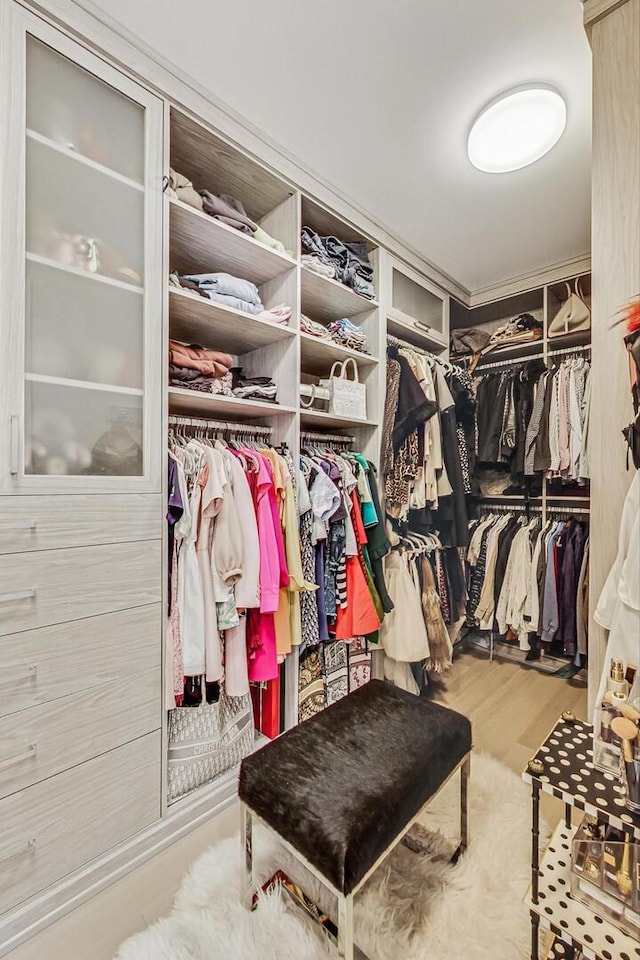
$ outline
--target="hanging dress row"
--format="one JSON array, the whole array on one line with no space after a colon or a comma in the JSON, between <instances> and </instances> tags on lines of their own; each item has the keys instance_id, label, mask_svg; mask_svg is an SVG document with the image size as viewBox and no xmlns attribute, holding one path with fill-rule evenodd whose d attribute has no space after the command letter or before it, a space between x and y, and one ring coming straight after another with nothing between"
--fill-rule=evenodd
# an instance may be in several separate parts
<instances>
[{"instance_id":1,"label":"hanging dress row","mask_svg":"<svg viewBox=\"0 0 640 960\"><path fill-rule=\"evenodd\" d=\"M201 431L192 437L172 429L169 439L168 475L169 589L167 660L167 707L182 706L186 691L192 693L193 678L204 678L208 699L215 699L221 683L229 696L243 696L249 691L249 681L268 681L278 677L278 664L294 646L301 643L300 592L316 588L303 577L294 482L294 464L289 454L249 440L229 443L208 437Z\"/></svg>"},{"instance_id":2,"label":"hanging dress row","mask_svg":"<svg viewBox=\"0 0 640 960\"><path fill-rule=\"evenodd\" d=\"M483 495L494 495L520 493L525 489L536 492L532 478L546 476L549 481L584 484L590 474L587 450L590 398L590 363L583 357L575 357L561 362L548 369L540 358L493 372L483 373L480 367L474 379L477 409L477 460L480 467L495 472L483 472L478 479Z\"/></svg>"},{"instance_id":3,"label":"hanging dress row","mask_svg":"<svg viewBox=\"0 0 640 960\"><path fill-rule=\"evenodd\" d=\"M588 526L573 517L563 520L549 520L543 527L541 519L508 512L502 515L492 513L470 523L470 541L467 553L467 584L468 588L467 623L472 627L518 640L520 649L537 654L538 647L576 660L578 666L587 652L588 616L587 611L589 549Z\"/></svg>"}]
</instances>

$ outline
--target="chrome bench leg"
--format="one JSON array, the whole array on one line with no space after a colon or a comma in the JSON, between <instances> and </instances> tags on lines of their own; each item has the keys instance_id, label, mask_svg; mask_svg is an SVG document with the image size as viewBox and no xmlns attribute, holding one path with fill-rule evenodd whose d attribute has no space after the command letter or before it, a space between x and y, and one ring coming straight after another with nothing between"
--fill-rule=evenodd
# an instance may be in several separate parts
<instances>
[{"instance_id":1,"label":"chrome bench leg","mask_svg":"<svg viewBox=\"0 0 640 960\"><path fill-rule=\"evenodd\" d=\"M244 904L247 910L251 911L253 907L254 886L253 877L252 827L252 815L250 810L245 804L241 804L242 827L241 832L241 837L243 845L243 887L242 891Z\"/></svg>"},{"instance_id":2,"label":"chrome bench leg","mask_svg":"<svg viewBox=\"0 0 640 960\"><path fill-rule=\"evenodd\" d=\"M353 902L353 893L350 896L338 896L338 955L341 960L354 960L354 925Z\"/></svg>"}]
</instances>

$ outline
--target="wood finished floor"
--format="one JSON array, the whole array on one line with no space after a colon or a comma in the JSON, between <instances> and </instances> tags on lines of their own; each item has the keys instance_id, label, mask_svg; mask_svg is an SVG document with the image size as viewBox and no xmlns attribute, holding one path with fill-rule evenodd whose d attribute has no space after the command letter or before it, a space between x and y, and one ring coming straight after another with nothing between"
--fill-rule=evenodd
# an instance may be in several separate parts
<instances>
[{"instance_id":1,"label":"wood finished floor","mask_svg":"<svg viewBox=\"0 0 640 960\"><path fill-rule=\"evenodd\" d=\"M446 690L435 697L438 701L468 716L472 722L474 750L490 753L520 775L529 759L548 734L563 711L572 710L579 719L587 719L587 687L581 683L551 676L509 661L489 660L489 655L474 649L457 656L450 674L445 680ZM563 805L552 796L541 794L541 814L552 829L563 815ZM528 807L522 814L528 817L531 813Z\"/></svg>"}]
</instances>

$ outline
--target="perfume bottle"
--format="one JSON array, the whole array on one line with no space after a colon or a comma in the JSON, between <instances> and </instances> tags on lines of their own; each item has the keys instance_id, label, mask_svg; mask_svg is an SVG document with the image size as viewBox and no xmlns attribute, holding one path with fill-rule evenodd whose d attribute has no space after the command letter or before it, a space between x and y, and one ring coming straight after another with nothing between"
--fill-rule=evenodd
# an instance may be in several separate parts
<instances>
[{"instance_id":1,"label":"perfume bottle","mask_svg":"<svg viewBox=\"0 0 640 960\"><path fill-rule=\"evenodd\" d=\"M625 694L625 700L629 693L629 686L625 678L625 670L623 661L612 658L609 678L607 681L607 691Z\"/></svg>"}]
</instances>

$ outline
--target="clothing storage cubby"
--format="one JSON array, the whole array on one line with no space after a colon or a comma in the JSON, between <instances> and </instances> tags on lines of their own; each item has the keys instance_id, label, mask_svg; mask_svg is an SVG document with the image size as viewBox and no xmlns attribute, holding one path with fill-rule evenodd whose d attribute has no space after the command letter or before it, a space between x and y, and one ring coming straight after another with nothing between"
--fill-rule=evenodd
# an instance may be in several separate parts
<instances>
[{"instance_id":1,"label":"clothing storage cubby","mask_svg":"<svg viewBox=\"0 0 640 960\"><path fill-rule=\"evenodd\" d=\"M572 675L585 665L588 654L586 592L588 587L589 497L590 466L587 451L590 393L590 276L582 274L471 309L452 300L451 313L451 354L459 364L468 362L477 386L477 453L473 497L480 518L468 552L471 585L467 619L470 638L481 647L546 671ZM476 553L490 523L496 523L501 541L512 543L506 530L525 523L536 544L535 554L555 549L551 537L558 534L564 550L564 536L576 552L577 568L565 571L563 583L571 585L572 599L563 596L555 602L572 608L562 625L551 609L552 600L540 594L531 608L531 592L527 587L522 617L514 613L508 596L487 605L486 588L482 596L479 580L485 560ZM497 558L501 585L505 560L508 573L510 560ZM509 403L513 412L513 432L508 437ZM512 624L513 639L505 641L506 624ZM537 546L542 537L545 551Z\"/></svg>"}]
</instances>

